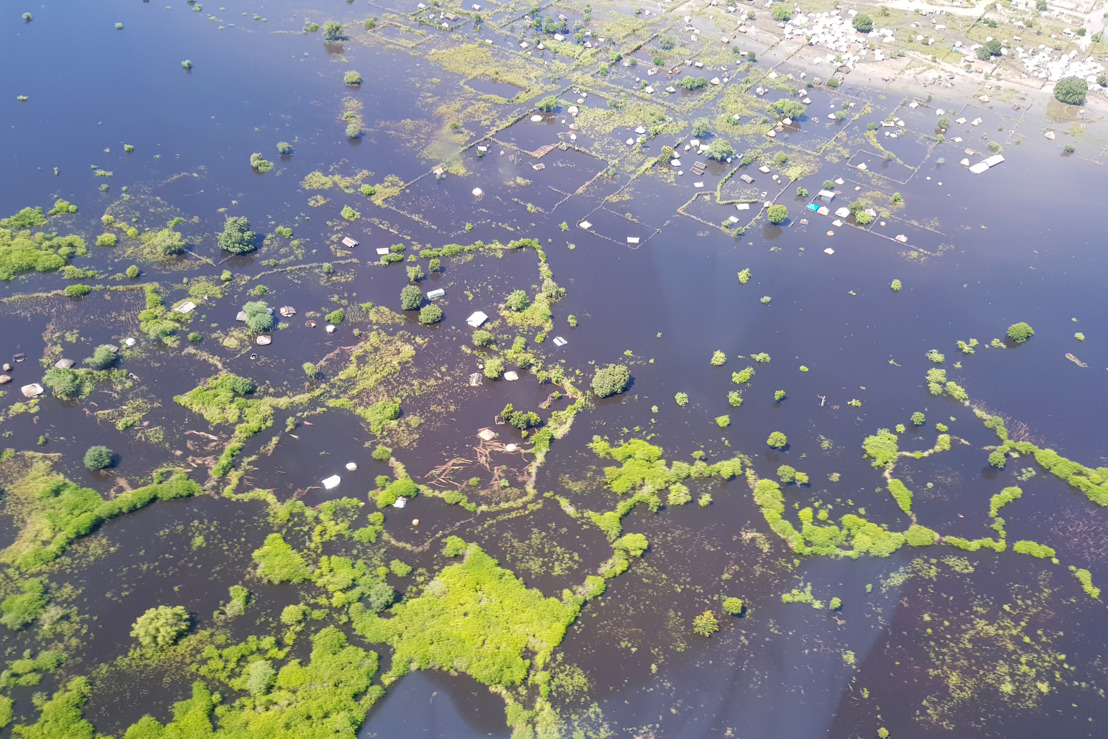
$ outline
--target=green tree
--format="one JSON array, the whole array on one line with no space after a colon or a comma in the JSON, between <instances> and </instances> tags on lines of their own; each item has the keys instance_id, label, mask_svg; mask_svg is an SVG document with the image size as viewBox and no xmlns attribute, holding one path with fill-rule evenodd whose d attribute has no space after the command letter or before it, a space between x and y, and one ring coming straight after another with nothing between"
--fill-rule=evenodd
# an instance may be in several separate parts
<instances>
[{"instance_id":1,"label":"green tree","mask_svg":"<svg viewBox=\"0 0 1108 739\"><path fill-rule=\"evenodd\" d=\"M874 23L871 17L865 14L859 14L854 17L852 23L854 28L858 31L864 33L868 33L874 29Z\"/></svg>"},{"instance_id":2,"label":"green tree","mask_svg":"<svg viewBox=\"0 0 1108 739\"><path fill-rule=\"evenodd\" d=\"M778 22L790 20L791 12L782 4L776 4L773 9L771 15L774 21L778 21Z\"/></svg>"},{"instance_id":3,"label":"green tree","mask_svg":"<svg viewBox=\"0 0 1108 739\"><path fill-rule=\"evenodd\" d=\"M101 445L96 445L89 448L84 455L84 463L87 469L92 470L98 470L106 468L112 465L113 457L113 452L108 447Z\"/></svg>"},{"instance_id":4,"label":"green tree","mask_svg":"<svg viewBox=\"0 0 1108 739\"><path fill-rule=\"evenodd\" d=\"M248 220L241 216L228 216L225 221L225 226L218 238L218 245L221 250L236 254L243 254L253 251L256 247L256 235L250 228Z\"/></svg>"},{"instance_id":5,"label":"green tree","mask_svg":"<svg viewBox=\"0 0 1108 739\"><path fill-rule=\"evenodd\" d=\"M710 610L706 610L694 618L693 623L693 632L701 636L708 637L720 629L716 616Z\"/></svg>"},{"instance_id":6,"label":"green tree","mask_svg":"<svg viewBox=\"0 0 1108 739\"><path fill-rule=\"evenodd\" d=\"M326 41L335 41L344 39L342 23L332 20L324 23L323 28L323 34Z\"/></svg>"},{"instance_id":7,"label":"green tree","mask_svg":"<svg viewBox=\"0 0 1108 739\"><path fill-rule=\"evenodd\" d=\"M1074 105L1079 105L1085 102L1088 91L1088 86L1085 80L1078 77L1071 76L1061 78L1056 84L1054 88L1054 96L1061 102Z\"/></svg>"},{"instance_id":8,"label":"green tree","mask_svg":"<svg viewBox=\"0 0 1108 739\"><path fill-rule=\"evenodd\" d=\"M401 305L403 310L415 310L419 308L423 300L423 295L420 289L413 285L407 285L401 289Z\"/></svg>"},{"instance_id":9,"label":"green tree","mask_svg":"<svg viewBox=\"0 0 1108 739\"><path fill-rule=\"evenodd\" d=\"M351 70L345 73L344 78L344 83L347 85L353 86L362 85L363 79L359 72Z\"/></svg>"},{"instance_id":10,"label":"green tree","mask_svg":"<svg viewBox=\"0 0 1108 739\"><path fill-rule=\"evenodd\" d=\"M716 161L721 161L732 158L736 155L732 146L728 141L721 139L716 139L710 144L705 156Z\"/></svg>"},{"instance_id":11,"label":"green tree","mask_svg":"<svg viewBox=\"0 0 1108 739\"><path fill-rule=\"evenodd\" d=\"M419 322L424 325L431 325L442 321L443 317L443 311L436 305L430 304L421 308L419 315Z\"/></svg>"},{"instance_id":12,"label":"green tree","mask_svg":"<svg viewBox=\"0 0 1108 739\"><path fill-rule=\"evenodd\" d=\"M184 237L178 232L170 228L167 228L155 231L150 231L142 235L142 241L148 253L156 257L173 256L184 252L186 247Z\"/></svg>"},{"instance_id":13,"label":"green tree","mask_svg":"<svg viewBox=\"0 0 1108 739\"><path fill-rule=\"evenodd\" d=\"M493 336L489 331L483 330L476 330L472 336L472 341L475 347L487 347L494 343L495 340Z\"/></svg>"},{"instance_id":14,"label":"green tree","mask_svg":"<svg viewBox=\"0 0 1108 739\"><path fill-rule=\"evenodd\" d=\"M498 357L492 357L485 362L484 369L484 376L490 379L497 379L503 374L504 368L504 362Z\"/></svg>"},{"instance_id":15,"label":"green tree","mask_svg":"<svg viewBox=\"0 0 1108 739\"><path fill-rule=\"evenodd\" d=\"M723 608L725 612L731 615L739 615L742 613L744 606L742 599L735 597L728 597L723 602Z\"/></svg>"},{"instance_id":16,"label":"green tree","mask_svg":"<svg viewBox=\"0 0 1108 739\"><path fill-rule=\"evenodd\" d=\"M699 118L694 121L692 128L692 134L698 138L704 138L710 133L710 124L707 118Z\"/></svg>"},{"instance_id":17,"label":"green tree","mask_svg":"<svg viewBox=\"0 0 1108 739\"><path fill-rule=\"evenodd\" d=\"M276 678L276 671L268 660L262 659L250 663L243 672L246 682L246 690L255 698L261 697L269 691Z\"/></svg>"},{"instance_id":18,"label":"green tree","mask_svg":"<svg viewBox=\"0 0 1108 739\"><path fill-rule=\"evenodd\" d=\"M629 369L624 365L611 364L596 371L591 383L592 392L598 397L603 398L624 392L629 384L631 379Z\"/></svg>"},{"instance_id":19,"label":"green tree","mask_svg":"<svg viewBox=\"0 0 1108 739\"><path fill-rule=\"evenodd\" d=\"M782 100L775 103L776 110L784 117L795 119L803 117L806 113L807 108L803 103L793 100Z\"/></svg>"},{"instance_id":20,"label":"green tree","mask_svg":"<svg viewBox=\"0 0 1108 739\"><path fill-rule=\"evenodd\" d=\"M344 134L349 138L354 139L359 138L363 133L363 129L361 125L355 122L351 122L347 127Z\"/></svg>"},{"instance_id":21,"label":"green tree","mask_svg":"<svg viewBox=\"0 0 1108 739\"><path fill-rule=\"evenodd\" d=\"M24 580L19 587L20 592L9 596L0 603L0 623L12 630L18 630L34 622L42 613L49 603L44 582L38 578Z\"/></svg>"},{"instance_id":22,"label":"green tree","mask_svg":"<svg viewBox=\"0 0 1108 739\"><path fill-rule=\"evenodd\" d=\"M84 360L84 363L97 370L103 370L112 366L115 362L117 358L117 353L114 347L107 345L100 345L94 351L92 356Z\"/></svg>"},{"instance_id":23,"label":"green tree","mask_svg":"<svg viewBox=\"0 0 1108 739\"><path fill-rule=\"evenodd\" d=\"M269 331L273 326L274 322L274 318L269 309L268 304L264 301L253 301L246 303L243 307L243 311L246 315L246 324L253 332L262 332Z\"/></svg>"},{"instance_id":24,"label":"green tree","mask_svg":"<svg viewBox=\"0 0 1108 739\"><path fill-rule=\"evenodd\" d=\"M148 649L163 648L173 645L188 630L190 623L190 618L183 606L158 606L148 610L136 619L131 632L131 636L137 639L143 647Z\"/></svg>"},{"instance_id":25,"label":"green tree","mask_svg":"<svg viewBox=\"0 0 1108 739\"><path fill-rule=\"evenodd\" d=\"M1007 331L1007 337L1016 343L1021 344L1025 342L1034 335L1034 331L1032 327L1025 322L1018 322L1010 326Z\"/></svg>"},{"instance_id":26,"label":"green tree","mask_svg":"<svg viewBox=\"0 0 1108 739\"><path fill-rule=\"evenodd\" d=\"M785 205L777 204L769 207L767 211L767 217L770 223L774 225L779 225L785 222L788 218L788 210Z\"/></svg>"},{"instance_id":27,"label":"green tree","mask_svg":"<svg viewBox=\"0 0 1108 739\"><path fill-rule=\"evenodd\" d=\"M252 168L261 173L268 172L273 166L272 162L266 160L260 152L251 153L250 162Z\"/></svg>"},{"instance_id":28,"label":"green tree","mask_svg":"<svg viewBox=\"0 0 1108 739\"><path fill-rule=\"evenodd\" d=\"M780 449L785 447L788 443L787 437L784 433L777 431L773 431L769 436L766 443L772 448Z\"/></svg>"},{"instance_id":29,"label":"green tree","mask_svg":"<svg viewBox=\"0 0 1108 739\"><path fill-rule=\"evenodd\" d=\"M517 312L525 310L530 304L530 300L526 292L522 290L515 290L506 298L506 305L509 309Z\"/></svg>"},{"instance_id":30,"label":"green tree","mask_svg":"<svg viewBox=\"0 0 1108 739\"><path fill-rule=\"evenodd\" d=\"M914 426L922 426L925 422L925 413L917 411L912 414L910 419Z\"/></svg>"},{"instance_id":31,"label":"green tree","mask_svg":"<svg viewBox=\"0 0 1108 739\"><path fill-rule=\"evenodd\" d=\"M409 281L414 282L424 279L425 275L422 268L418 265L407 266L407 274Z\"/></svg>"},{"instance_id":32,"label":"green tree","mask_svg":"<svg viewBox=\"0 0 1108 739\"><path fill-rule=\"evenodd\" d=\"M81 394L82 386L78 373L71 369L51 368L44 373L42 384L51 390L54 396L63 400L74 400Z\"/></svg>"},{"instance_id":33,"label":"green tree","mask_svg":"<svg viewBox=\"0 0 1108 739\"><path fill-rule=\"evenodd\" d=\"M559 101L557 97L552 95L546 97L538 103L536 107L540 110L548 112L556 110L559 105Z\"/></svg>"},{"instance_id":34,"label":"green tree","mask_svg":"<svg viewBox=\"0 0 1108 739\"><path fill-rule=\"evenodd\" d=\"M283 142L278 142L277 147L279 154L283 156L287 156L292 154L294 149L290 143L282 141Z\"/></svg>"}]
</instances>

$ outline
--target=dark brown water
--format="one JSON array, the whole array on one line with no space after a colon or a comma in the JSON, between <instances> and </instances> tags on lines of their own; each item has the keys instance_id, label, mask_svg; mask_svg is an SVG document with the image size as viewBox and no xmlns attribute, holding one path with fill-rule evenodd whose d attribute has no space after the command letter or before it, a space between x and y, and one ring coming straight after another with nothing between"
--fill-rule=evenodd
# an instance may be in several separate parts
<instances>
[{"instance_id":1,"label":"dark brown water","mask_svg":"<svg viewBox=\"0 0 1108 739\"><path fill-rule=\"evenodd\" d=\"M887 559L799 561L768 530L743 480L689 485L713 496L712 506L632 512L622 524L652 541L649 553L584 611L557 652L589 680L588 691L553 695L572 727L677 736L872 736L881 725L901 736L1098 736L1104 733L1104 609L1083 594L1065 566L1088 567L1096 583L1108 582L1107 514L1044 472L1022 484L1014 477L1029 459L992 471L981 448L996 441L961 403L928 395L923 380L931 347L976 403L1027 425L1032 438L1090 466L1104 465L1108 358L1101 285L1107 266L1099 220L1077 208L1105 182L1099 164L1079 155L1061 159L1038 101L1020 120L1006 107L937 100L913 111L895 91L811 92L813 117L778 140L812 151L840 131L850 155L792 183L755 172L754 195L790 205L790 223L730 236L677 211L701 180L711 190L729 168L713 163L703 176L638 177L616 201L603 201L630 183L622 126L602 140L580 131L576 150L550 152L541 171L526 152L562 140L565 113L533 125L527 103L504 106L498 116L528 115L488 140L489 154L464 153L467 176L425 177L439 162L420 154L441 125L435 108L462 87L458 76L388 43L325 45L320 35L299 33L306 19L358 21L389 9L350 5L307 12L276 2L193 13L185 3L34 8L30 25L9 12L0 21L1 214L66 198L81 210L50 225L94 240L106 208L134 210L139 228L159 228L179 214L191 253L170 268L141 263L146 279L161 281L169 305L187 295L184 278L217 277L224 267L249 278L204 304L188 329L214 335L262 283L271 305L295 304L300 312L270 346L226 351L210 336L199 347L277 395L311 388L299 365L356 343L353 319L331 335L304 327L304 313L369 301L394 307L405 272L371 265L377 246L538 237L567 296L555 307L555 331L570 343L535 350L589 377L595 364L630 360L635 382L626 396L596 404L553 449L535 484L591 511L610 508L614 497L597 483L598 461L585 446L595 433L615 439L650 436L670 460L747 454L761 478L787 463L811 474L811 487L787 492L788 506L822 500L839 515L862 505L873 521L907 526L859 448L863 437L925 410L928 424L902 437L901 449L928 449L941 421L969 445L897 468L913 489L918 520L946 535L988 536L988 497L1016 483L1026 495L1005 512L1009 540L1030 539L1055 547L1061 566L1019 555L906 549ZM207 619L250 568L249 554L269 532L260 506L203 498L154 506L103 526L98 535L117 549L82 571L81 607L90 632L71 674L124 653L136 614L171 597ZM463 383L475 360L459 353L466 315L540 282L532 254L454 262L422 285L446 289L444 324L427 330L409 318L403 330L427 340L415 364L457 390L404 404L425 423L398 456L416 478L472 448L473 434L508 402L530 408L550 392L529 378L472 389ZM3 446L32 451L42 433L69 477L106 494L115 478L85 472L80 456L91 443L105 443L122 456L116 473L135 484L189 444L197 419L170 399L216 371L193 356L147 343L126 366L161 403L145 419L164 430L164 443L145 443L84 411L113 400L98 394L78 405L43 397L39 412L5 420ZM577 527L550 499L524 517L471 532L479 517L422 497L388 518L396 540L424 549L403 559L434 570L436 543L447 531L472 539L547 595L578 582L610 554L597 529ZM329 498L318 482L352 460L360 466L333 495L362 496L385 466L368 457L377 440L354 415L332 410L309 418L242 482L314 505ZM9 388L37 380L54 331L80 330L73 359L137 333L141 291L0 306L0 356L27 353ZM505 736L502 703L468 678L428 672L404 677L370 713L360 736ZM1046 630L1068 666L1037 667L1050 690L1023 706L983 677L971 700L934 704L952 673L979 677L1019 662L1018 636L964 636L971 624L1001 622L1012 599L1022 600L1023 636ZM147 710L166 720L170 703L187 696L188 678L155 685L132 679L85 709L99 730L118 733ZM906 205L865 232L808 212L793 191L843 177L833 209L868 191L901 192ZM332 171L378 183L391 173L412 184L383 208L333 187L314 208L299 183L312 170ZM214 241L224 214L246 215L260 235L287 224L303 245L299 255L279 238L253 255L224 263ZM688 622L728 593L742 595L750 609L709 640L691 634ZM881 588L880 581L915 559L960 555L976 568L969 575L940 564L938 574ZM528 542L551 542L579 556L564 573L529 569ZM866 150L863 132L895 111L915 134L879 141L900 163ZM1006 163L976 177L957 164L966 145L981 150L994 137L1005 146ZM102 285L136 259L122 250L93 247L76 264L103 272ZM938 105L984 124L950 129L963 143L927 140ZM731 374L767 351L740 409L727 407ZM843 598L839 613L781 602L780 594L809 582L817 599ZM955 653L979 657L952 669L934 625L946 622L967 639ZM60 288L62 276L31 274L0 288L1 296ZM985 348L1015 320L1034 325L1036 336L1023 347ZM366 135L351 143L339 118L347 95L362 104ZM295 596L254 582L257 609L275 616ZM745 212L699 199L686 210L712 224ZM873 113L845 124L828 120L829 107L853 103ZM482 78L469 85L476 93L512 98L515 86ZM610 83L634 90L639 71L613 66ZM279 411L272 431L250 440L242 455L255 454L285 423ZM273 274L267 261L285 259L313 270ZM789 435L787 451L768 450L764 440L775 429ZM277 165L261 176L247 162L257 150ZM356 67L366 80L359 90L342 86L341 74ZM351 255L333 250L345 232L363 241ZM512 49L512 36L486 27L480 35ZM338 212L349 203L364 219L342 227ZM961 357L954 341L980 339L975 355ZM18 689L16 711L30 716L30 690ZM198 524L210 533L206 548L190 545ZM277 157L276 141L293 142L293 156ZM720 369L707 362L717 348L729 356ZM488 132L469 122L469 145ZM0 400L4 413L17 398L11 389ZM733 140L739 152L764 142ZM31 644L16 634L12 654Z\"/></svg>"}]
</instances>

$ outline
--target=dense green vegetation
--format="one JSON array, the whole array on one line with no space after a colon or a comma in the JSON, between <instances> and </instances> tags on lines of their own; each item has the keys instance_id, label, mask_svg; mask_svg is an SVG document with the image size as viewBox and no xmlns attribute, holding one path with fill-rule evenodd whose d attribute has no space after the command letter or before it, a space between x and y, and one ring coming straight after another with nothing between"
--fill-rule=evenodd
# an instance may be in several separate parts
<instances>
[{"instance_id":1,"label":"dense green vegetation","mask_svg":"<svg viewBox=\"0 0 1108 739\"><path fill-rule=\"evenodd\" d=\"M87 243L79 236L60 236L39 231L32 233L30 229L45 225L47 221L40 208L26 208L17 215L0 220L0 280L9 281L23 271L51 272L59 270L66 266L71 258L87 254Z\"/></svg>"},{"instance_id":2,"label":"dense green vegetation","mask_svg":"<svg viewBox=\"0 0 1108 739\"><path fill-rule=\"evenodd\" d=\"M1074 105L1081 105L1086 99L1088 92L1088 84L1084 79L1077 77L1070 76L1059 79L1055 85L1053 91L1055 98L1061 102Z\"/></svg>"},{"instance_id":3,"label":"dense green vegetation","mask_svg":"<svg viewBox=\"0 0 1108 739\"><path fill-rule=\"evenodd\" d=\"M357 604L350 608L355 630L370 642L389 642L394 648L393 666L386 682L413 669L437 667L460 671L487 685L512 686L526 680L530 669L543 669L580 609L583 598L555 599L527 587L474 544L467 545L450 536L445 551L448 556L463 556L462 562L445 567L426 586L420 596L393 607L391 618L378 617ZM524 649L534 656L529 660L524 658Z\"/></svg>"},{"instance_id":4,"label":"dense green vegetation","mask_svg":"<svg viewBox=\"0 0 1108 739\"><path fill-rule=\"evenodd\" d=\"M158 606L147 610L136 620L131 631L131 636L139 641L143 647L149 649L164 648L170 646L180 639L190 626L190 617L184 608L180 606Z\"/></svg>"},{"instance_id":5,"label":"dense green vegetation","mask_svg":"<svg viewBox=\"0 0 1108 739\"><path fill-rule=\"evenodd\" d=\"M631 379L629 369L624 365L610 364L596 371L592 380L591 387L594 394L601 399L624 392L629 384Z\"/></svg>"},{"instance_id":6,"label":"dense green vegetation","mask_svg":"<svg viewBox=\"0 0 1108 739\"><path fill-rule=\"evenodd\" d=\"M16 483L7 488L8 510L15 515L20 527L16 540L0 553L0 562L26 570L33 570L59 558L74 540L91 532L103 522L147 505L157 499L164 500L191 496L200 493L201 487L180 472L156 474L152 483L121 494L109 500L89 488L84 488L53 472L49 462L35 455L16 455L2 465L18 465L23 473Z\"/></svg>"},{"instance_id":7,"label":"dense green vegetation","mask_svg":"<svg viewBox=\"0 0 1108 739\"><path fill-rule=\"evenodd\" d=\"M218 245L221 250L236 254L248 253L256 248L256 235L250 228L249 222L245 217L237 216L230 216L226 218L223 231L218 235Z\"/></svg>"}]
</instances>

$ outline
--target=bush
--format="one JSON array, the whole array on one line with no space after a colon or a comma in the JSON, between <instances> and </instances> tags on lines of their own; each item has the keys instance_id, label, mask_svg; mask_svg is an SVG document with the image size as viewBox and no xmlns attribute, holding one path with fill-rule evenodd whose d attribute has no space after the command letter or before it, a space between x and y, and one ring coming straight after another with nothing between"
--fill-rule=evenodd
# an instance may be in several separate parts
<instances>
[{"instance_id":1,"label":"bush","mask_svg":"<svg viewBox=\"0 0 1108 739\"><path fill-rule=\"evenodd\" d=\"M1025 322L1018 322L1009 327L1007 333L1008 338L1018 344L1022 344L1034 335L1034 331L1030 325Z\"/></svg>"},{"instance_id":2,"label":"bush","mask_svg":"<svg viewBox=\"0 0 1108 739\"><path fill-rule=\"evenodd\" d=\"M494 357L487 360L484 367L484 374L487 379L497 379L503 374L504 368L503 362L499 357Z\"/></svg>"},{"instance_id":3,"label":"bush","mask_svg":"<svg viewBox=\"0 0 1108 739\"><path fill-rule=\"evenodd\" d=\"M137 265L131 265L126 269L125 273L128 278L133 279L137 279L140 275L140 271Z\"/></svg>"},{"instance_id":4,"label":"bush","mask_svg":"<svg viewBox=\"0 0 1108 739\"><path fill-rule=\"evenodd\" d=\"M421 291L418 287L412 285L408 285L402 288L400 297L401 299L401 305L403 310L415 310L419 308L423 300L423 295Z\"/></svg>"},{"instance_id":5,"label":"bush","mask_svg":"<svg viewBox=\"0 0 1108 739\"><path fill-rule=\"evenodd\" d=\"M74 298L84 297L91 293L91 287L81 284L68 285L64 290L64 293L67 297Z\"/></svg>"},{"instance_id":6,"label":"bush","mask_svg":"<svg viewBox=\"0 0 1108 739\"><path fill-rule=\"evenodd\" d=\"M744 607L744 603L742 599L734 597L728 597L723 602L723 610L730 615L740 615L742 612Z\"/></svg>"},{"instance_id":7,"label":"bush","mask_svg":"<svg viewBox=\"0 0 1108 739\"><path fill-rule=\"evenodd\" d=\"M535 106L540 110L548 112L556 110L559 106L559 102L557 96L547 96Z\"/></svg>"},{"instance_id":8,"label":"bush","mask_svg":"<svg viewBox=\"0 0 1108 739\"><path fill-rule=\"evenodd\" d=\"M277 149L280 155L285 156L291 155L293 152L293 147L290 143L281 141L277 145Z\"/></svg>"},{"instance_id":9,"label":"bush","mask_svg":"<svg viewBox=\"0 0 1108 739\"><path fill-rule=\"evenodd\" d=\"M49 602L43 581L38 579L30 579L23 582L20 587L21 593L10 595L0 603L0 610L3 614L0 618L0 623L12 630L19 630L36 620L46 608Z\"/></svg>"},{"instance_id":10,"label":"bush","mask_svg":"<svg viewBox=\"0 0 1108 739\"><path fill-rule=\"evenodd\" d=\"M693 632L701 636L709 637L714 633L719 630L719 625L716 617L711 611L707 610L694 618L693 623Z\"/></svg>"},{"instance_id":11,"label":"bush","mask_svg":"<svg viewBox=\"0 0 1108 739\"><path fill-rule=\"evenodd\" d=\"M707 158L719 161L723 161L734 157L735 153L732 146L728 141L721 139L714 139L710 145L706 153Z\"/></svg>"},{"instance_id":12,"label":"bush","mask_svg":"<svg viewBox=\"0 0 1108 739\"><path fill-rule=\"evenodd\" d=\"M925 413L917 411L912 414L910 419L914 426L922 426L925 422Z\"/></svg>"},{"instance_id":13,"label":"bush","mask_svg":"<svg viewBox=\"0 0 1108 739\"><path fill-rule=\"evenodd\" d=\"M423 325L431 325L442 321L443 317L443 312L438 306L433 304L422 307L419 314L419 322Z\"/></svg>"},{"instance_id":14,"label":"bush","mask_svg":"<svg viewBox=\"0 0 1108 739\"><path fill-rule=\"evenodd\" d=\"M899 292L902 288L902 282L898 279L894 279L890 285L890 289L895 292Z\"/></svg>"},{"instance_id":15,"label":"bush","mask_svg":"<svg viewBox=\"0 0 1108 739\"><path fill-rule=\"evenodd\" d=\"M524 290L515 290L510 294L506 300L506 306L511 310L519 312L525 310L530 304L530 300Z\"/></svg>"},{"instance_id":16,"label":"bush","mask_svg":"<svg viewBox=\"0 0 1108 739\"><path fill-rule=\"evenodd\" d=\"M791 12L782 4L778 4L774 6L771 15L774 20L779 22L790 20Z\"/></svg>"},{"instance_id":17,"label":"bush","mask_svg":"<svg viewBox=\"0 0 1108 739\"><path fill-rule=\"evenodd\" d=\"M42 384L51 390L54 396L63 400L73 400L82 394L82 384L76 371L70 369L50 368L44 375Z\"/></svg>"},{"instance_id":18,"label":"bush","mask_svg":"<svg viewBox=\"0 0 1108 739\"><path fill-rule=\"evenodd\" d=\"M149 609L136 619L131 632L131 636L139 640L140 644L147 649L162 648L173 645L188 630L190 618L186 610L181 606L159 606Z\"/></svg>"},{"instance_id":19,"label":"bush","mask_svg":"<svg viewBox=\"0 0 1108 739\"><path fill-rule=\"evenodd\" d=\"M92 470L97 470L104 469L112 465L113 457L113 452L108 447L101 445L96 445L89 448L84 455L84 463L87 469Z\"/></svg>"},{"instance_id":20,"label":"bush","mask_svg":"<svg viewBox=\"0 0 1108 739\"><path fill-rule=\"evenodd\" d=\"M264 301L252 301L247 303L243 307L243 311L246 315L245 323L253 332L264 332L269 330L273 327L274 319L269 310L268 304Z\"/></svg>"},{"instance_id":21,"label":"bush","mask_svg":"<svg viewBox=\"0 0 1108 739\"><path fill-rule=\"evenodd\" d=\"M349 138L354 139L359 138L363 133L363 129L361 125L355 122L351 122L347 127L344 134Z\"/></svg>"},{"instance_id":22,"label":"bush","mask_svg":"<svg viewBox=\"0 0 1108 739\"><path fill-rule=\"evenodd\" d=\"M117 243L117 236L112 233L104 233L97 237L96 244L97 246L108 247L114 247Z\"/></svg>"},{"instance_id":23,"label":"bush","mask_svg":"<svg viewBox=\"0 0 1108 739\"><path fill-rule=\"evenodd\" d=\"M407 275L410 282L417 282L425 277L425 275L422 269L419 265L407 266Z\"/></svg>"},{"instance_id":24,"label":"bush","mask_svg":"<svg viewBox=\"0 0 1108 739\"><path fill-rule=\"evenodd\" d=\"M476 330L472 336L472 341L475 347L486 347L492 345L495 340L492 334L485 330Z\"/></svg>"},{"instance_id":25,"label":"bush","mask_svg":"<svg viewBox=\"0 0 1108 739\"><path fill-rule=\"evenodd\" d=\"M774 225L779 225L785 222L788 218L788 211L786 206L778 204L769 207L767 211L767 216L770 223Z\"/></svg>"},{"instance_id":26,"label":"bush","mask_svg":"<svg viewBox=\"0 0 1108 739\"><path fill-rule=\"evenodd\" d=\"M710 129L709 121L705 118L699 118L693 123L692 134L698 138L706 137L709 133Z\"/></svg>"},{"instance_id":27,"label":"bush","mask_svg":"<svg viewBox=\"0 0 1108 739\"><path fill-rule=\"evenodd\" d=\"M273 166L272 162L267 161L260 152L251 153L250 160L250 164L252 168L261 173L268 172Z\"/></svg>"},{"instance_id":28,"label":"bush","mask_svg":"<svg viewBox=\"0 0 1108 739\"><path fill-rule=\"evenodd\" d=\"M256 235L250 228L249 222L245 217L237 216L226 217L224 230L220 234L218 238L218 245L221 250L236 254L242 254L250 252L256 249Z\"/></svg>"},{"instance_id":29,"label":"bush","mask_svg":"<svg viewBox=\"0 0 1108 739\"><path fill-rule=\"evenodd\" d=\"M115 363L117 356L116 350L111 345L100 345L94 351L92 356L84 360L84 363L94 369L101 370L107 369Z\"/></svg>"},{"instance_id":30,"label":"bush","mask_svg":"<svg viewBox=\"0 0 1108 739\"><path fill-rule=\"evenodd\" d=\"M787 437L784 433L777 431L770 433L766 443L772 448L779 449L784 448L788 443Z\"/></svg>"},{"instance_id":31,"label":"bush","mask_svg":"<svg viewBox=\"0 0 1108 739\"><path fill-rule=\"evenodd\" d=\"M629 384L631 378L629 370L626 366L610 364L595 373L591 385L593 393L600 398L604 398L624 392Z\"/></svg>"},{"instance_id":32,"label":"bush","mask_svg":"<svg viewBox=\"0 0 1108 739\"><path fill-rule=\"evenodd\" d=\"M865 14L859 14L854 17L852 24L857 31L864 33L868 33L873 30L874 23L871 17Z\"/></svg>"},{"instance_id":33,"label":"bush","mask_svg":"<svg viewBox=\"0 0 1108 739\"><path fill-rule=\"evenodd\" d=\"M345 72L344 79L344 84L352 86L361 85L363 81L362 75L356 71L351 71Z\"/></svg>"},{"instance_id":34,"label":"bush","mask_svg":"<svg viewBox=\"0 0 1108 739\"><path fill-rule=\"evenodd\" d=\"M344 308L339 308L324 317L326 322L338 325L343 323L345 319Z\"/></svg>"},{"instance_id":35,"label":"bush","mask_svg":"<svg viewBox=\"0 0 1108 739\"><path fill-rule=\"evenodd\" d=\"M342 24L336 21L327 21L323 26L323 33L325 40L330 41L342 40L344 38L342 30Z\"/></svg>"},{"instance_id":36,"label":"bush","mask_svg":"<svg viewBox=\"0 0 1108 739\"><path fill-rule=\"evenodd\" d=\"M1071 76L1069 77L1064 77L1057 82L1054 88L1054 96L1061 102L1074 105L1079 105L1085 102L1088 91L1088 86L1084 79Z\"/></svg>"}]
</instances>

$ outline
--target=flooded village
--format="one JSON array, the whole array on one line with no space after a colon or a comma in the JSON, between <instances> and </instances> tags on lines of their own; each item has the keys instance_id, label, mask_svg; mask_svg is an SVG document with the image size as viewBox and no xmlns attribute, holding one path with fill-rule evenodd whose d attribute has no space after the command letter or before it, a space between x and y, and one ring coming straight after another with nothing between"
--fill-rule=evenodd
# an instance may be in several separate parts
<instances>
[{"instance_id":1,"label":"flooded village","mask_svg":"<svg viewBox=\"0 0 1108 739\"><path fill-rule=\"evenodd\" d=\"M1108 345L1101 295L1108 259L1092 195L1102 189L1108 144L1108 12L1092 0L984 2L561 2L353 1L315 6L277 0L223 6L174 0L164 4L11 7L2 17L0 162L0 735L19 737L760 737L1103 736L1107 719L1108 607L1100 589L1108 580Z\"/></svg>"}]
</instances>

